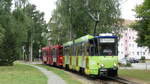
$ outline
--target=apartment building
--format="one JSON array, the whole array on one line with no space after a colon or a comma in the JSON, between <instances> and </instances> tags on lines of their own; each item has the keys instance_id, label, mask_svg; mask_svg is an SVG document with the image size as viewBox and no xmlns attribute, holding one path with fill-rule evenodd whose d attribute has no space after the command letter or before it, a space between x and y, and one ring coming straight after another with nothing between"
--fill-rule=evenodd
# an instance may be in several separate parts
<instances>
[{"instance_id":1,"label":"apartment building","mask_svg":"<svg viewBox=\"0 0 150 84\"><path fill-rule=\"evenodd\" d=\"M150 59L150 53L148 48L146 47L139 47L137 43L136 44L136 40L138 37L137 36L138 32L134 30L133 29L126 26L127 25L131 23L133 21L127 21L126 19L126 22L124 24L126 28L126 29L121 32L121 36L122 35L119 41L118 46L118 53L119 59L121 59L125 57L125 56L129 57L133 57L139 59L142 57L140 56L145 56L146 59Z\"/></svg>"}]
</instances>

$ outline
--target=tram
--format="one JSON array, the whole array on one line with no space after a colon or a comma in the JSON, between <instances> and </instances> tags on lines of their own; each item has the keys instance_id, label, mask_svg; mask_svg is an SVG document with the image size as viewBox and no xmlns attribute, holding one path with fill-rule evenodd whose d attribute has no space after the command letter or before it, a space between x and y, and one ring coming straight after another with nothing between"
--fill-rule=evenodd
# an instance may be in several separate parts
<instances>
[{"instance_id":1,"label":"tram","mask_svg":"<svg viewBox=\"0 0 150 84\"><path fill-rule=\"evenodd\" d=\"M62 45L59 45L51 46L51 48L48 48L47 47L42 49L43 57L43 63L47 63L51 65L51 64L57 66L61 66L67 70L70 70L78 72L82 74L85 74L89 76L95 77L110 76L117 76L118 68L118 50L117 45L118 41L118 37L114 35L110 35L105 34L98 36L87 35L79 38L72 41L67 42ZM45 56L44 52L47 52L47 56ZM50 50L48 51L47 49L48 49ZM51 58L48 58L49 57Z\"/></svg>"}]
</instances>

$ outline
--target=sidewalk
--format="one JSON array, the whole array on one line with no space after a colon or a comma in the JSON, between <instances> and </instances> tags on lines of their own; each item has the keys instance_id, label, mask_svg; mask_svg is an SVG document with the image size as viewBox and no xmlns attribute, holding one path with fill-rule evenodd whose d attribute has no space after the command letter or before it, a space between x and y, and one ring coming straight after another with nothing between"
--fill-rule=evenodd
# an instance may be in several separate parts
<instances>
[{"instance_id":1,"label":"sidewalk","mask_svg":"<svg viewBox=\"0 0 150 84\"><path fill-rule=\"evenodd\" d=\"M44 74L47 76L48 80L48 84L67 84L64 80L57 75L52 72L47 70L47 69L34 65L30 64L25 64L31 66L38 69L39 70Z\"/></svg>"}]
</instances>

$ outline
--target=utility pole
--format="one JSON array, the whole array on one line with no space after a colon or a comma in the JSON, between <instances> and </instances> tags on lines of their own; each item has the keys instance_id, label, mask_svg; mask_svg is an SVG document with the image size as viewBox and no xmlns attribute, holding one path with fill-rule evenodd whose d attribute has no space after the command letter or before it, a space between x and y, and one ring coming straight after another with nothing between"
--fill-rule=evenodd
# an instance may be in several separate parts
<instances>
[{"instance_id":1,"label":"utility pole","mask_svg":"<svg viewBox=\"0 0 150 84\"><path fill-rule=\"evenodd\" d=\"M34 35L34 26L32 25L31 35L30 40L30 46L29 51L30 49L30 54L29 57L30 55L29 60L31 63L33 60L33 47L34 39L33 41L34 37L33 39Z\"/></svg>"},{"instance_id":2,"label":"utility pole","mask_svg":"<svg viewBox=\"0 0 150 84\"><path fill-rule=\"evenodd\" d=\"M70 33L70 39L71 41L73 36L72 33L72 6L70 0L68 0L69 11L70 21L69 27Z\"/></svg>"},{"instance_id":3,"label":"utility pole","mask_svg":"<svg viewBox=\"0 0 150 84\"><path fill-rule=\"evenodd\" d=\"M74 35L72 29L73 29L72 22L72 7L73 9L71 2L71 0L67 0L69 1L69 8L70 20L70 40L74 41L73 42L73 54L74 56L74 51L75 47L74 49L75 40Z\"/></svg>"},{"instance_id":4,"label":"utility pole","mask_svg":"<svg viewBox=\"0 0 150 84\"><path fill-rule=\"evenodd\" d=\"M29 61L32 62L33 56L33 44L32 35L31 38L30 49L29 47L30 51L30 56L29 54L30 58L29 56Z\"/></svg>"}]
</instances>

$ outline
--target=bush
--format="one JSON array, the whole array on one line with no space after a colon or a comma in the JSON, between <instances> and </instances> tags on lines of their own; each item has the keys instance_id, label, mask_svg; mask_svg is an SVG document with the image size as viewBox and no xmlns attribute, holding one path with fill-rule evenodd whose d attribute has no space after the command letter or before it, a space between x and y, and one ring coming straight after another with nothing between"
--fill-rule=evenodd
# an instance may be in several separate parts
<instances>
[{"instance_id":1,"label":"bush","mask_svg":"<svg viewBox=\"0 0 150 84\"><path fill-rule=\"evenodd\" d=\"M131 63L129 62L126 63L128 64L124 65L127 67L131 67Z\"/></svg>"},{"instance_id":2,"label":"bush","mask_svg":"<svg viewBox=\"0 0 150 84\"><path fill-rule=\"evenodd\" d=\"M17 57L18 59L17 47L16 38L15 34L11 33L13 32L7 31L7 33L5 33L5 39L4 39L2 44L0 48L0 66L8 66L13 65L13 62L16 61Z\"/></svg>"},{"instance_id":3,"label":"bush","mask_svg":"<svg viewBox=\"0 0 150 84\"><path fill-rule=\"evenodd\" d=\"M145 56L141 56L141 62L144 63L145 63Z\"/></svg>"},{"instance_id":4,"label":"bush","mask_svg":"<svg viewBox=\"0 0 150 84\"><path fill-rule=\"evenodd\" d=\"M145 56L141 56L141 60L145 60Z\"/></svg>"},{"instance_id":5,"label":"bush","mask_svg":"<svg viewBox=\"0 0 150 84\"><path fill-rule=\"evenodd\" d=\"M13 62L3 61L1 59L0 64L0 66L12 66L13 64Z\"/></svg>"}]
</instances>

